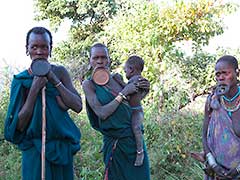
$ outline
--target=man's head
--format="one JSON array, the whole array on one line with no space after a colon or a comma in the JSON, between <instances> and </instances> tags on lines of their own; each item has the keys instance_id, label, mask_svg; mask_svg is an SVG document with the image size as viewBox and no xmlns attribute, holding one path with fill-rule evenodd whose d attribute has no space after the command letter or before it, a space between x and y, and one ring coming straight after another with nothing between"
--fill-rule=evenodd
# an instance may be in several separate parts
<instances>
[{"instance_id":1,"label":"man's head","mask_svg":"<svg viewBox=\"0 0 240 180\"><path fill-rule=\"evenodd\" d=\"M38 59L40 58L44 59L48 59L49 56L51 56L52 44L52 35L50 31L43 27L34 27L28 31L26 38L26 54L29 55L32 60Z\"/></svg>"},{"instance_id":2,"label":"man's head","mask_svg":"<svg viewBox=\"0 0 240 180\"><path fill-rule=\"evenodd\" d=\"M238 62L236 58L232 56L228 55L224 55L226 56L223 56L217 60L215 68L215 76L218 83L219 84L221 84L228 85L230 88L236 85L238 81L237 82L237 78L239 75Z\"/></svg>"},{"instance_id":3,"label":"man's head","mask_svg":"<svg viewBox=\"0 0 240 180\"><path fill-rule=\"evenodd\" d=\"M144 60L140 57L136 55L133 55L129 57L125 64L124 69L124 70L126 74L126 78L129 79L133 76L136 75L141 75L142 70L143 72L144 64Z\"/></svg>"},{"instance_id":4,"label":"man's head","mask_svg":"<svg viewBox=\"0 0 240 180\"><path fill-rule=\"evenodd\" d=\"M105 45L100 43L97 43L93 45L90 49L90 64L92 68L101 67L105 67L109 66L110 62L109 53L108 54L108 49Z\"/></svg>"}]
</instances>

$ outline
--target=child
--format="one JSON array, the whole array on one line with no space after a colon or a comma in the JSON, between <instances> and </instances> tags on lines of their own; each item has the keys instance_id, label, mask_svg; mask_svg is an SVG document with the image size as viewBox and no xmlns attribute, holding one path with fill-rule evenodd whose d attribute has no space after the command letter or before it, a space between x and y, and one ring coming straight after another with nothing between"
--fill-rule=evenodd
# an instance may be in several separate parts
<instances>
[{"instance_id":1,"label":"child","mask_svg":"<svg viewBox=\"0 0 240 180\"><path fill-rule=\"evenodd\" d=\"M144 117L144 115L143 110L141 105L141 101L145 95L149 92L145 92L147 91L143 89L138 89L138 92L134 93L135 94L130 95L129 103L132 108L132 129L135 137L137 149L136 159L134 165L137 166L141 166L143 162L144 156L142 133L142 128L141 128ZM141 73L143 70L144 66L144 62L142 58L138 56L134 55L129 57L125 64L124 69L124 70L126 74L126 78L129 80L128 83L133 82L138 83L139 78L141 78Z\"/></svg>"}]
</instances>

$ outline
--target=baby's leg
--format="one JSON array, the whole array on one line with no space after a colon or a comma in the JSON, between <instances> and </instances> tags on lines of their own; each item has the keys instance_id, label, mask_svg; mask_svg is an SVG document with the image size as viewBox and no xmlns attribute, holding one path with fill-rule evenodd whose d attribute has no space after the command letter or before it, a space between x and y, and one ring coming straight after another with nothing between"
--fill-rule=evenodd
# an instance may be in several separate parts
<instances>
[{"instance_id":1,"label":"baby's leg","mask_svg":"<svg viewBox=\"0 0 240 180\"><path fill-rule=\"evenodd\" d=\"M141 130L141 126L143 119L143 112L133 110L132 119L132 127L136 142L137 150L136 159L134 165L137 166L141 166L143 163L144 156L143 145L143 138Z\"/></svg>"}]
</instances>

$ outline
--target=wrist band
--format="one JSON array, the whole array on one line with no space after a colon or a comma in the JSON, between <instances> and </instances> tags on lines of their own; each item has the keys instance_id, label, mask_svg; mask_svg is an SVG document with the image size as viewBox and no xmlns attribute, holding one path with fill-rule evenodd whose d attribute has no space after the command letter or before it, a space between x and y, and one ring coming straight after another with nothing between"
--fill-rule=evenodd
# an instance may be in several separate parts
<instances>
[{"instance_id":1,"label":"wrist band","mask_svg":"<svg viewBox=\"0 0 240 180\"><path fill-rule=\"evenodd\" d=\"M115 97L115 100L119 103L121 103L123 99L123 97L119 95Z\"/></svg>"},{"instance_id":2,"label":"wrist band","mask_svg":"<svg viewBox=\"0 0 240 180\"><path fill-rule=\"evenodd\" d=\"M142 148L139 152L137 149L137 154L139 155L143 153L144 151Z\"/></svg>"},{"instance_id":3,"label":"wrist band","mask_svg":"<svg viewBox=\"0 0 240 180\"><path fill-rule=\"evenodd\" d=\"M213 155L209 152L206 156L207 160L209 165L213 168L217 166L217 164Z\"/></svg>"},{"instance_id":4,"label":"wrist band","mask_svg":"<svg viewBox=\"0 0 240 180\"><path fill-rule=\"evenodd\" d=\"M55 87L59 87L62 83L61 81L55 85Z\"/></svg>"},{"instance_id":5,"label":"wrist band","mask_svg":"<svg viewBox=\"0 0 240 180\"><path fill-rule=\"evenodd\" d=\"M123 99L127 100L127 98L123 93L119 92L118 96L119 94Z\"/></svg>"},{"instance_id":6,"label":"wrist band","mask_svg":"<svg viewBox=\"0 0 240 180\"><path fill-rule=\"evenodd\" d=\"M236 169L239 175L240 173L240 163L236 168Z\"/></svg>"}]
</instances>

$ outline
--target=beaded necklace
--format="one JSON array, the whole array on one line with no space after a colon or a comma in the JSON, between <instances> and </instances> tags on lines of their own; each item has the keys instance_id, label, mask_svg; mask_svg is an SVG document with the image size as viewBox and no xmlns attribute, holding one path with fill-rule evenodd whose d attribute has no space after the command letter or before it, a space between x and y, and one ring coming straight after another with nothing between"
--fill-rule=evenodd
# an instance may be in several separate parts
<instances>
[{"instance_id":1,"label":"beaded necklace","mask_svg":"<svg viewBox=\"0 0 240 180\"><path fill-rule=\"evenodd\" d=\"M240 87L238 87L238 92L230 99L228 99L225 95L223 96L224 100L225 100L229 102L231 102L237 98L240 94Z\"/></svg>"},{"instance_id":2,"label":"beaded necklace","mask_svg":"<svg viewBox=\"0 0 240 180\"><path fill-rule=\"evenodd\" d=\"M233 98L229 99L225 96L226 95L220 97L220 101L223 107L228 113L228 114L231 118L233 112L237 111L240 107L240 87L238 87L238 91L234 96Z\"/></svg>"}]
</instances>

